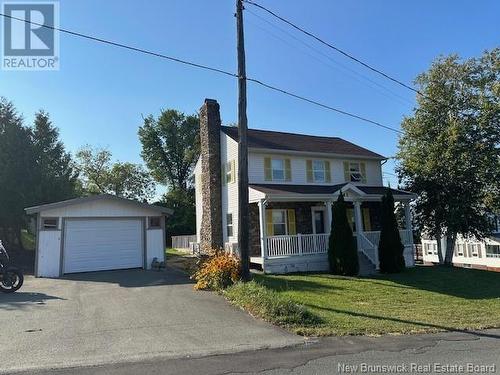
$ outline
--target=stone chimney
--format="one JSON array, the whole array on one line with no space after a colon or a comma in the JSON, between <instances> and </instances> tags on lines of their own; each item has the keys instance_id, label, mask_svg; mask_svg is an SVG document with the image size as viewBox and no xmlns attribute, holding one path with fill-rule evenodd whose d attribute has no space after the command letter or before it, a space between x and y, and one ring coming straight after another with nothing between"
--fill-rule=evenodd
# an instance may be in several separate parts
<instances>
[{"instance_id":1,"label":"stone chimney","mask_svg":"<svg viewBox=\"0 0 500 375\"><path fill-rule=\"evenodd\" d=\"M200 110L199 116L200 120L201 167L202 171L201 179L202 197L202 213L200 237L201 237L201 249L203 250L223 248L222 210L221 177L220 131L221 131L220 107L216 100L210 99L205 99L204 103Z\"/></svg>"}]
</instances>

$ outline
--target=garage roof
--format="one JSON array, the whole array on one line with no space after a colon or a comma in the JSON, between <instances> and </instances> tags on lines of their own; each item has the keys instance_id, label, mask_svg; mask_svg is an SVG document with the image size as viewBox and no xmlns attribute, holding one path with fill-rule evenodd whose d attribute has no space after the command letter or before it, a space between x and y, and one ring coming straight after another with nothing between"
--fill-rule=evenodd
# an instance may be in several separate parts
<instances>
[{"instance_id":1,"label":"garage roof","mask_svg":"<svg viewBox=\"0 0 500 375\"><path fill-rule=\"evenodd\" d=\"M62 201L46 204L25 208L26 214L31 214L38 213L45 210L79 204L101 200L112 200L120 202L126 204L134 205L138 207L154 210L162 214L171 215L173 212L173 210L165 207L144 203L133 200L120 197L114 195L106 194L101 194L99 195L95 195Z\"/></svg>"}]
</instances>

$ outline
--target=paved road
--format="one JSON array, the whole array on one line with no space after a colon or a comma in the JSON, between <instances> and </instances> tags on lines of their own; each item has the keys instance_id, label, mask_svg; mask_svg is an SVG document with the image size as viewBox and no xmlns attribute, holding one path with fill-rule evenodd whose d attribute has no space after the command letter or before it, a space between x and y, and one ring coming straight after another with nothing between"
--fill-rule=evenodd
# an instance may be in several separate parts
<instances>
[{"instance_id":1,"label":"paved road","mask_svg":"<svg viewBox=\"0 0 500 375\"><path fill-rule=\"evenodd\" d=\"M446 333L426 335L400 336L385 336L377 338L361 337L329 338L315 343L278 349L252 351L198 358L187 357L174 359L164 359L116 364L83 368L64 369L55 371L37 371L24 373L24 375L142 375L158 374L171 375L255 374L274 375L316 375L346 373L364 373L373 374L392 373L375 367L363 368L363 364L372 366L391 365L400 365L393 373L401 374L408 373L418 374L441 373L461 373L448 366L464 366L462 373L479 373L479 368L472 368L475 372L467 371L469 363L475 366L484 365L482 373L500 373L500 329L474 333ZM435 363L440 364L438 368L433 367ZM343 371L349 367L350 371Z\"/></svg>"},{"instance_id":2,"label":"paved road","mask_svg":"<svg viewBox=\"0 0 500 375\"><path fill-rule=\"evenodd\" d=\"M188 355L197 356L257 349L282 347L304 342L301 338L254 319L244 312L227 304L220 296L206 292L195 292L189 279L179 271L170 268L161 273L136 270L81 274L73 277L60 280L27 278L21 291L10 295L0 294L0 373L33 368L45 368L120 362L124 360L141 361L154 358L170 358Z\"/></svg>"}]
</instances>

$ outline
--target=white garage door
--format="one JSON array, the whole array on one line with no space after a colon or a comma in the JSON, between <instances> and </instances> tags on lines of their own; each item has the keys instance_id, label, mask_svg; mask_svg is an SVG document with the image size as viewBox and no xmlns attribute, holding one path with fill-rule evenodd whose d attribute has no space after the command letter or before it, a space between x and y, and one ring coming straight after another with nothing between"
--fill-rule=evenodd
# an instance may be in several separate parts
<instances>
[{"instance_id":1,"label":"white garage door","mask_svg":"<svg viewBox=\"0 0 500 375\"><path fill-rule=\"evenodd\" d=\"M64 245L64 273L70 273L143 267L143 238L142 221L137 219L97 219L73 220L69 219L65 222Z\"/></svg>"}]
</instances>

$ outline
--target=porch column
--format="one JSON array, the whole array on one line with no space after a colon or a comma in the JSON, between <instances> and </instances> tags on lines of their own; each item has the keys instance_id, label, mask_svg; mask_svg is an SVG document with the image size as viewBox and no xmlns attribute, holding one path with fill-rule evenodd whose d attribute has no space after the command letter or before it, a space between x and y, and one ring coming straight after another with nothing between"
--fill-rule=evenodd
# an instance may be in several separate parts
<instances>
[{"instance_id":1,"label":"porch column","mask_svg":"<svg viewBox=\"0 0 500 375\"><path fill-rule=\"evenodd\" d=\"M332 201L327 201L325 202L326 210L326 225L327 225L326 229L326 233L330 233L331 232L332 218Z\"/></svg>"},{"instance_id":2,"label":"porch column","mask_svg":"<svg viewBox=\"0 0 500 375\"><path fill-rule=\"evenodd\" d=\"M258 201L259 213L259 221L260 237L261 257L264 259L268 258L267 257L267 252L266 229L266 206L265 201L266 200L262 199Z\"/></svg>"},{"instance_id":3,"label":"porch column","mask_svg":"<svg viewBox=\"0 0 500 375\"><path fill-rule=\"evenodd\" d=\"M357 236L356 237L357 241L358 251L362 251L362 242L361 237L363 230L363 226L361 208L361 202L359 201L355 201L353 202L354 206L354 216Z\"/></svg>"}]
</instances>

